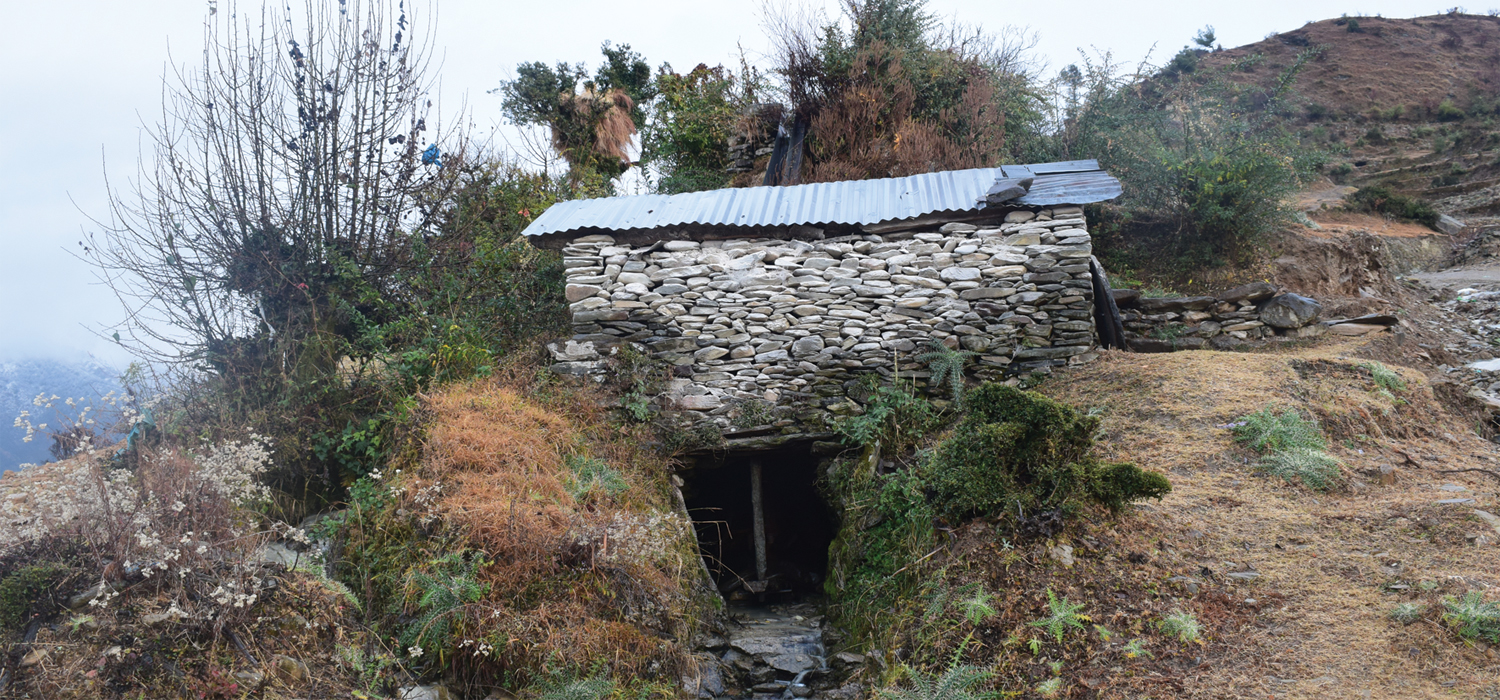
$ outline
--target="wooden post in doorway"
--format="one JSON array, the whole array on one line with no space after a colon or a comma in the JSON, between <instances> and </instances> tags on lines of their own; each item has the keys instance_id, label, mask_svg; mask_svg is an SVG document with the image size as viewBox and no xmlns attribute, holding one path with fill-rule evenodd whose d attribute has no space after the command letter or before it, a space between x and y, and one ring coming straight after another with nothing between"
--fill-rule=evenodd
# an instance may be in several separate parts
<instances>
[{"instance_id":1,"label":"wooden post in doorway","mask_svg":"<svg viewBox=\"0 0 1500 700\"><path fill-rule=\"evenodd\" d=\"M767 558L763 507L762 466L758 461L751 463L751 490L753 514L754 544L755 548L757 581L760 586L763 591L767 577Z\"/></svg>"}]
</instances>

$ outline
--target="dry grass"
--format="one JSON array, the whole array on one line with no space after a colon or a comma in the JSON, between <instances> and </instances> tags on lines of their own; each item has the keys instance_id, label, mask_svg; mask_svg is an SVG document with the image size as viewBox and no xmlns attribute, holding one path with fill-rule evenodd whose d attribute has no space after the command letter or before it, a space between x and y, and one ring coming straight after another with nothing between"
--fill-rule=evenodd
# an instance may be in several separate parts
<instances>
[{"instance_id":1,"label":"dry grass","mask_svg":"<svg viewBox=\"0 0 1500 700\"><path fill-rule=\"evenodd\" d=\"M1478 549L1469 536L1487 529L1470 514L1475 507L1494 510L1497 484L1480 474L1440 475L1435 470L1495 466L1497 450L1443 410L1419 372L1394 366L1410 388L1391 401L1352 356L1365 350L1357 340L1276 354L1189 352L1158 355L1107 353L1094 365L1059 375L1042 387L1043 393L1082 407L1102 409L1104 418L1099 448L1107 459L1129 460L1169 474L1175 490L1160 504L1144 505L1120 527L1122 545L1100 550L1105 559L1131 547L1143 547L1137 586L1161 587L1168 576L1189 576L1204 584L1206 591L1190 599L1210 638L1197 663L1155 669L1134 680L1112 679L1100 697L1169 691L1172 697L1369 697L1373 698L1480 697L1500 691L1500 663L1493 648L1466 645L1440 625L1436 613L1406 627L1385 617L1395 603L1416 601L1433 610L1440 595L1500 586L1500 559L1492 542ZM1235 445L1226 424L1272 403L1302 410L1317 418L1334 442L1330 451L1346 464L1347 489L1320 495L1255 473L1252 453ZM1381 486L1377 475L1382 464L1397 467L1395 484ZM1230 570L1258 572L1257 578L1239 581L1226 577ZM1436 504L1456 496L1476 499L1474 504ZM1465 487L1465 493L1438 490L1445 482ZM1128 584L1117 581L1123 596L1135 598ZM1244 618L1233 625L1216 619L1225 616ZM1165 686L1151 690L1153 672ZM1126 576L1111 570L1105 581Z\"/></svg>"},{"instance_id":2,"label":"dry grass","mask_svg":"<svg viewBox=\"0 0 1500 700\"><path fill-rule=\"evenodd\" d=\"M466 613L464 636L491 644L498 668L483 668L490 660L473 661L479 676L502 672L524 678L550 667L589 673L603 665L615 678L676 678L688 658L685 642L694 623L699 572L691 532L670 491L668 465L642 447L646 437L606 421L595 391L517 369L492 379L446 390L426 399L430 427L418 478L444 484L434 506L445 523L461 532L464 542L494 562L479 573L490 592ZM577 496L569 456L605 463L627 486L616 492L594 490Z\"/></svg>"},{"instance_id":3,"label":"dry grass","mask_svg":"<svg viewBox=\"0 0 1500 700\"><path fill-rule=\"evenodd\" d=\"M256 618L234 626L231 634L215 637L190 624L158 621L150 616L167 610L170 601L165 597L133 596L125 603L105 611L93 610L63 616L59 624L39 627L33 644L19 646L21 654L37 654L38 660L14 675L9 697L90 700L101 698L261 698L350 697L350 690L374 692L375 678L364 679L339 653L361 648L367 655L390 657L392 652L381 647L377 636L362 627L351 604L341 593L315 577L297 571L276 575L277 588L256 606ZM293 677L277 671L281 656L306 664L306 676Z\"/></svg>"}]
</instances>

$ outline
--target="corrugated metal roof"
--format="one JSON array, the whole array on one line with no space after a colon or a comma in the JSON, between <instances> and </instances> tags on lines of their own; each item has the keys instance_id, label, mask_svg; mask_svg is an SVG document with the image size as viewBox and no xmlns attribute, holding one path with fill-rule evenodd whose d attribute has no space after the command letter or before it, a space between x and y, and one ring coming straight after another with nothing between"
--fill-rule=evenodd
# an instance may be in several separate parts
<instances>
[{"instance_id":1,"label":"corrugated metal roof","mask_svg":"<svg viewBox=\"0 0 1500 700\"><path fill-rule=\"evenodd\" d=\"M937 172L906 177L784 186L733 188L673 195L645 195L559 202L548 209L522 232L528 236L606 231L647 230L691 225L764 227L815 226L834 224L865 225L907 219L937 212L973 212L984 208L983 196L997 178L1034 176L1035 180L1028 194L1003 206L1040 206L1090 203L1111 199L1121 193L1120 182L1100 169L1095 160Z\"/></svg>"}]
</instances>

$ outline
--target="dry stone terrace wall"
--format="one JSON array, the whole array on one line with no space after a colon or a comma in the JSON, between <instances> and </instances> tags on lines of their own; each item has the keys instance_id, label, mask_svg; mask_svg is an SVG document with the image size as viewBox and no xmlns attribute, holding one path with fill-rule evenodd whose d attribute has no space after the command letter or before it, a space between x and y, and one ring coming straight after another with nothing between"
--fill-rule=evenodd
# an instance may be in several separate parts
<instances>
[{"instance_id":1,"label":"dry stone terrace wall","mask_svg":"<svg viewBox=\"0 0 1500 700\"><path fill-rule=\"evenodd\" d=\"M1090 268L1091 242L1080 207L1011 212L990 226L950 223L921 232L847 236L818 240L669 240L638 248L617 245L609 235L577 238L563 249L575 336L550 346L559 373L593 376L607 371L604 357L624 342L635 343L676 370L667 398L673 408L705 412L727 427L734 405L753 400L791 408L796 418L780 422L822 423L828 415L860 412L858 377L865 374L926 378L925 368L913 361L931 338L978 353L974 365L979 376L1000 376L1008 370L1088 361L1096 357Z\"/></svg>"}]
</instances>

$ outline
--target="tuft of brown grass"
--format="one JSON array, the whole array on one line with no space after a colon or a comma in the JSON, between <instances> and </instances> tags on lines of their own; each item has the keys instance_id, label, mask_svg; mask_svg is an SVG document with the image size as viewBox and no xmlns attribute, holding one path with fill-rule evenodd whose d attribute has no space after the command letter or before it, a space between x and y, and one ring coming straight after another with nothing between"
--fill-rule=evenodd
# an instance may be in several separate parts
<instances>
[{"instance_id":1,"label":"tuft of brown grass","mask_svg":"<svg viewBox=\"0 0 1500 700\"><path fill-rule=\"evenodd\" d=\"M429 429L415 483L442 483L435 505L437 515L471 549L482 551L491 563L480 571L478 579L490 587L482 601L464 610L463 636L492 646L490 657L462 661L480 676L534 678L549 668L590 672L603 666L616 678L675 678L688 661L687 641L695 623L699 571L692 531L671 493L667 464L643 447L643 436L608 421L597 389L563 383L513 366L488 379L449 388L425 398ZM572 466L580 457L605 464L627 485L623 490L576 493Z\"/></svg>"}]
</instances>

